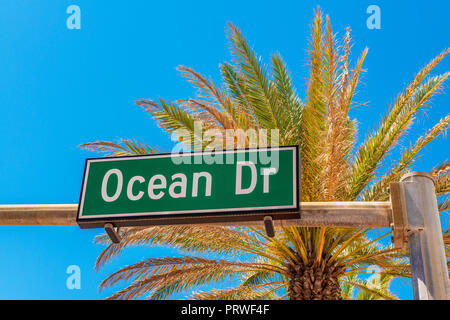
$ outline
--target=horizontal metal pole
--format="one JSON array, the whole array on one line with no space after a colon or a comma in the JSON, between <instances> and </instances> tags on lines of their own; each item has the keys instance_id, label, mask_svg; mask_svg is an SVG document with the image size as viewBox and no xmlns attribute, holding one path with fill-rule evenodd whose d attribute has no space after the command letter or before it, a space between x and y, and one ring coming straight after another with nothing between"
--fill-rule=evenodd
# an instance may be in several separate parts
<instances>
[{"instance_id":1,"label":"horizontal metal pole","mask_svg":"<svg viewBox=\"0 0 450 320\"><path fill-rule=\"evenodd\" d=\"M293 220L283 220L277 225L284 226L319 226L342 227L356 227L385 228L390 227L392 219L392 213L391 204L388 200L387 202L304 202L300 203L301 218Z\"/></svg>"},{"instance_id":2,"label":"horizontal metal pole","mask_svg":"<svg viewBox=\"0 0 450 320\"><path fill-rule=\"evenodd\" d=\"M76 217L78 205L76 204L33 204L29 205L0 205L0 225L77 225L76 221Z\"/></svg>"},{"instance_id":3,"label":"horizontal metal pole","mask_svg":"<svg viewBox=\"0 0 450 320\"><path fill-rule=\"evenodd\" d=\"M302 202L300 205L301 219L274 220L274 226L321 226L358 228L358 227L381 228L390 227L391 222L392 211L390 202ZM0 205L0 225L76 225L77 204L38 204L36 205ZM252 221L244 224L248 226L264 226L264 221ZM242 225L242 222L238 223L219 223L222 225Z\"/></svg>"}]
</instances>

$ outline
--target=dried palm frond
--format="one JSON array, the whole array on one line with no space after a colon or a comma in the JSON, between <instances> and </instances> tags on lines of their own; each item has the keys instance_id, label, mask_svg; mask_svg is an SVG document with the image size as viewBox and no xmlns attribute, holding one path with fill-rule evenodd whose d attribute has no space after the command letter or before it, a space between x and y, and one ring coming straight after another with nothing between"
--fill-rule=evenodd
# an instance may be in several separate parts
<instances>
[{"instance_id":1,"label":"dried palm frond","mask_svg":"<svg viewBox=\"0 0 450 320\"><path fill-rule=\"evenodd\" d=\"M444 197L441 197L443 198L438 201L438 210L443 222L447 224L447 226L450 221L450 215L448 211L450 210L450 197L448 196ZM446 233L444 230L444 234Z\"/></svg>"},{"instance_id":2,"label":"dried palm frond","mask_svg":"<svg viewBox=\"0 0 450 320\"><path fill-rule=\"evenodd\" d=\"M204 101L190 99L186 101L193 102L194 106L213 117L224 129L232 129L237 128L236 120L237 116L237 111L227 93L223 91L219 91L212 80L206 80L206 78L191 68L180 66L177 68L185 78L202 92L198 97ZM221 112L220 108L226 111L226 114Z\"/></svg>"},{"instance_id":3,"label":"dried palm frond","mask_svg":"<svg viewBox=\"0 0 450 320\"><path fill-rule=\"evenodd\" d=\"M434 169L430 172L434 179L435 183L435 188L437 196L439 196L450 192L450 161L446 161L443 163L438 167Z\"/></svg>"},{"instance_id":4,"label":"dried palm frond","mask_svg":"<svg viewBox=\"0 0 450 320\"><path fill-rule=\"evenodd\" d=\"M320 173L321 169L316 161L323 149L323 139L325 128L326 104L324 94L323 57L323 35L322 31L323 19L320 9L317 9L313 23L311 27L311 37L309 54L310 60L310 70L306 93L307 99L302 112L301 133L300 141L302 142L301 153L302 162L309 170L302 170L302 183L309 186L305 191L301 193L302 201L316 201L321 192L320 187Z\"/></svg>"},{"instance_id":5,"label":"dried palm frond","mask_svg":"<svg viewBox=\"0 0 450 320\"><path fill-rule=\"evenodd\" d=\"M96 238L96 243L108 244L107 248L98 256L96 264L96 271L101 268L112 258L118 255L126 247L142 245L169 245L187 252L191 252L227 255L232 254L248 254L252 252L256 254L264 255L264 248L258 240L247 233L235 228L231 228L196 225L198 226L180 225L174 226L134 227L123 230L120 235L122 239L119 244L111 243L107 235L102 235Z\"/></svg>"},{"instance_id":6,"label":"dried palm frond","mask_svg":"<svg viewBox=\"0 0 450 320\"><path fill-rule=\"evenodd\" d=\"M164 258L159 258L147 259L137 264L123 268L107 277L101 284L99 288L104 289L121 281L127 281L134 278L133 283L129 286L110 297L110 299L116 299L121 298L134 299L146 293L152 292L149 298L153 298L155 294L159 294L158 298L162 298L176 291L185 290L192 286L221 280L225 277L250 270L273 270L272 266L268 264L245 263L220 259L209 259L201 257L168 257Z\"/></svg>"},{"instance_id":7,"label":"dried palm frond","mask_svg":"<svg viewBox=\"0 0 450 320\"><path fill-rule=\"evenodd\" d=\"M82 144L78 146L87 150L105 153L108 156L118 156L139 155L154 154L162 151L149 145L143 144L133 139L120 139L119 143L115 143L106 141L99 141L88 143Z\"/></svg>"},{"instance_id":8,"label":"dried palm frond","mask_svg":"<svg viewBox=\"0 0 450 320\"><path fill-rule=\"evenodd\" d=\"M269 282L251 286L239 286L239 287L227 290L214 290L211 292L197 292L193 293L191 297L196 300L265 300L263 299L272 300L276 300L280 298L273 291L278 290L287 284L283 281L276 281L274 282Z\"/></svg>"}]
</instances>

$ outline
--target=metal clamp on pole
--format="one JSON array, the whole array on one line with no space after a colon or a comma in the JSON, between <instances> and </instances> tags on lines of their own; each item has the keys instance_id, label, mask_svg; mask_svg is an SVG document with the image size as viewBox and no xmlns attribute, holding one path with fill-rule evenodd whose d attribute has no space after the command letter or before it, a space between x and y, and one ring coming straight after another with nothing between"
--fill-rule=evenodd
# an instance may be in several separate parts
<instances>
[{"instance_id":1,"label":"metal clamp on pole","mask_svg":"<svg viewBox=\"0 0 450 320\"><path fill-rule=\"evenodd\" d=\"M114 228L113 224L109 223L108 223L106 224L105 224L104 228L110 239L113 243L120 243L121 239L120 235L118 234L119 228Z\"/></svg>"},{"instance_id":2,"label":"metal clamp on pole","mask_svg":"<svg viewBox=\"0 0 450 320\"><path fill-rule=\"evenodd\" d=\"M275 235L275 230L273 222L272 216L265 216L264 218L264 222L266 233L268 237L274 237Z\"/></svg>"},{"instance_id":3,"label":"metal clamp on pole","mask_svg":"<svg viewBox=\"0 0 450 320\"><path fill-rule=\"evenodd\" d=\"M393 243L395 248L404 249L408 248L408 232L407 232L409 228L408 224L408 220L406 212L406 207L405 196L403 188L403 185L397 182L395 182L390 184L389 190L390 192L390 198L392 209L392 220L391 227L393 231Z\"/></svg>"},{"instance_id":4,"label":"metal clamp on pole","mask_svg":"<svg viewBox=\"0 0 450 320\"><path fill-rule=\"evenodd\" d=\"M414 299L419 300L445 300L449 298L450 286L448 275L448 270L447 261L441 226L434 181L433 177L429 173L415 171L404 175L400 180L405 200L405 210L408 222L406 226L412 281Z\"/></svg>"}]
</instances>

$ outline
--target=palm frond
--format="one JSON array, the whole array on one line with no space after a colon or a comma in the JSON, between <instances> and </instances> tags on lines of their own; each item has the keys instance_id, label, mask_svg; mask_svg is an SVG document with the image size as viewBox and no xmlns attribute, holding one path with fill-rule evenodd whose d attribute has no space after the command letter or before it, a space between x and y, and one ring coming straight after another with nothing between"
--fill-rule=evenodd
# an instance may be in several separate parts
<instances>
[{"instance_id":1,"label":"palm frond","mask_svg":"<svg viewBox=\"0 0 450 320\"><path fill-rule=\"evenodd\" d=\"M387 200L389 196L387 189L391 182L398 181L403 175L407 173L407 169L414 163L420 151L429 143L437 138L441 135L446 133L446 131L450 125L450 113L445 118L441 119L433 128L417 139L414 145L409 148L404 150L397 164L392 168L381 178L368 189L364 191L361 197L362 201L376 201L374 200L382 201Z\"/></svg>"},{"instance_id":2,"label":"palm frond","mask_svg":"<svg viewBox=\"0 0 450 320\"><path fill-rule=\"evenodd\" d=\"M237 111L230 98L225 92L218 89L212 80L208 80L202 75L194 70L194 69L183 66L179 66L178 69L185 78L192 84L201 91L200 97L203 101L187 99L186 101L193 103L193 105L210 115L225 129L233 129L237 127L235 121L237 117ZM221 107L226 113L219 112Z\"/></svg>"},{"instance_id":3,"label":"palm frond","mask_svg":"<svg viewBox=\"0 0 450 320\"><path fill-rule=\"evenodd\" d=\"M323 63L324 59L323 54L324 49L322 41L323 37L322 29L323 19L320 9L317 9L313 23L311 27L311 38L309 54L310 60L310 69L306 95L306 102L302 112L301 133L301 152L302 166L307 169L302 171L302 185L308 185L307 189L301 193L302 197L302 201L318 201L317 197L322 194L320 187L320 173L321 169L317 161L320 154L323 149L323 140L319 138L324 135L325 128L326 104L324 93L324 72Z\"/></svg>"},{"instance_id":4,"label":"palm frond","mask_svg":"<svg viewBox=\"0 0 450 320\"><path fill-rule=\"evenodd\" d=\"M392 149L393 145L411 124L417 112L425 107L425 103L440 89L443 83L448 77L450 73L430 78L422 85L419 84L424 76L424 70L430 70L438 63L436 59L420 71L406 91L399 96L394 104L389 110L388 114L380 123L375 133L371 134L360 147L356 155L353 163L352 172L348 182L351 187L349 191L348 199L355 199L359 194L370 182L374 176L374 172L380 165L381 161L390 150Z\"/></svg>"},{"instance_id":5,"label":"palm frond","mask_svg":"<svg viewBox=\"0 0 450 320\"><path fill-rule=\"evenodd\" d=\"M450 192L450 162L446 161L438 167L430 172L434 179L435 183L435 189L437 196L443 195Z\"/></svg>"},{"instance_id":6,"label":"palm frond","mask_svg":"<svg viewBox=\"0 0 450 320\"><path fill-rule=\"evenodd\" d=\"M271 282L250 286L240 286L236 288L225 290L227 289L217 290L217 289L210 292L197 292L193 293L192 298L196 300L264 300L273 300L278 298L273 292L273 290L277 290L285 284L284 282Z\"/></svg>"},{"instance_id":7,"label":"palm frond","mask_svg":"<svg viewBox=\"0 0 450 320\"><path fill-rule=\"evenodd\" d=\"M122 241L118 244L111 243L105 236L97 238L95 242L100 243L105 242L110 244L101 253L98 257L96 263L96 270L102 268L106 263L119 254L127 247L141 245L147 245L151 246L160 245L169 245L185 252L193 252L226 255L235 254L235 255L252 253L263 255L268 255L264 251L264 247L255 239L237 228L230 228L198 225L194 226L157 226L144 228L140 227L127 228L121 232Z\"/></svg>"},{"instance_id":8,"label":"palm frond","mask_svg":"<svg viewBox=\"0 0 450 320\"><path fill-rule=\"evenodd\" d=\"M180 142L187 143L197 149L200 149L203 145L203 135L204 129L195 125L197 119L201 125L201 121L189 113L182 109L174 103L166 103L163 99L159 99L159 104L152 100L146 99L136 101L136 103L144 109L159 125L162 129L168 133L181 133L181 138L188 134L189 138L189 142L185 139Z\"/></svg>"},{"instance_id":9,"label":"palm frond","mask_svg":"<svg viewBox=\"0 0 450 320\"><path fill-rule=\"evenodd\" d=\"M164 258L159 258L147 259L137 264L122 269L112 274L101 283L100 288L103 289L122 281L126 281L134 278L133 284L119 291L107 299L135 299L144 294L150 292L149 300L156 298L160 299L165 298L176 292L185 291L192 287L194 287L215 282L247 270L254 270L270 268L270 265L260 265L252 263L244 263L219 259L216 260L199 257L168 257Z\"/></svg>"},{"instance_id":10,"label":"palm frond","mask_svg":"<svg viewBox=\"0 0 450 320\"><path fill-rule=\"evenodd\" d=\"M222 259L209 259L201 257L185 256L180 257L170 257L146 259L139 263L125 267L111 274L100 284L99 288L102 290L123 281L127 281L134 278L136 279L145 278L151 275L159 273L168 273L176 270L188 268L187 267L215 265L252 268L256 269L265 267L263 264L252 264L230 261Z\"/></svg>"},{"instance_id":11,"label":"palm frond","mask_svg":"<svg viewBox=\"0 0 450 320\"><path fill-rule=\"evenodd\" d=\"M340 282L341 289L342 291L342 295L345 300L349 300L353 299L355 290L356 288L351 284L357 279L357 275L353 274L349 274L351 275L346 275L341 277Z\"/></svg>"},{"instance_id":12,"label":"palm frond","mask_svg":"<svg viewBox=\"0 0 450 320\"><path fill-rule=\"evenodd\" d=\"M212 128L210 129L220 128L225 130L230 129L236 128L236 125L234 121L227 113L220 110L215 105L211 104L207 101L200 100L196 99L182 99L175 101L179 106L184 108L189 111L192 116L197 120L202 122L206 129Z\"/></svg>"},{"instance_id":13,"label":"palm frond","mask_svg":"<svg viewBox=\"0 0 450 320\"><path fill-rule=\"evenodd\" d=\"M300 138L300 128L297 124L301 123L302 104L297 95L296 90L293 85L291 77L284 61L279 53L277 53L272 55L273 77L273 82L276 89L276 93L279 98L280 107L283 111L279 113L284 117L279 117L281 126L280 129L283 142L288 145L291 144L299 144Z\"/></svg>"},{"instance_id":14,"label":"palm frond","mask_svg":"<svg viewBox=\"0 0 450 320\"><path fill-rule=\"evenodd\" d=\"M329 18L327 15L326 26L326 31L324 47L324 93L326 104L326 110L327 114L325 122L325 128L326 138L324 142L324 149L320 158L322 170L321 169L322 190L323 196L326 201L332 201L335 197L335 190L340 188L342 179L339 176L346 171L347 163L345 156L345 142L346 132L344 129L347 122L347 110L342 109L338 99L340 87L338 76L338 68L339 58L335 43L335 38L332 32Z\"/></svg>"},{"instance_id":15,"label":"palm frond","mask_svg":"<svg viewBox=\"0 0 450 320\"><path fill-rule=\"evenodd\" d=\"M88 143L82 144L78 147L91 151L100 152L104 153L108 156L117 156L140 155L153 154L161 151L151 146L144 143L140 143L136 140L132 139L120 139L119 143L110 142L106 141L99 141Z\"/></svg>"},{"instance_id":16,"label":"palm frond","mask_svg":"<svg viewBox=\"0 0 450 320\"><path fill-rule=\"evenodd\" d=\"M394 294L390 293L387 289L392 278L385 275L375 275L370 278L366 280L356 278L352 279L348 279L342 278L341 281L347 284L359 289L359 291L355 299L360 300L396 300L398 299Z\"/></svg>"},{"instance_id":17,"label":"palm frond","mask_svg":"<svg viewBox=\"0 0 450 320\"><path fill-rule=\"evenodd\" d=\"M258 120L253 111L251 104L247 95L246 83L240 74L228 63L224 63L219 65L222 77L229 92L230 92L230 96L237 109L237 121L239 125L239 128L246 130L258 126Z\"/></svg>"},{"instance_id":18,"label":"palm frond","mask_svg":"<svg viewBox=\"0 0 450 320\"><path fill-rule=\"evenodd\" d=\"M450 197L447 197L438 203L438 209L442 214L442 212L450 210Z\"/></svg>"},{"instance_id":19,"label":"palm frond","mask_svg":"<svg viewBox=\"0 0 450 320\"><path fill-rule=\"evenodd\" d=\"M252 110L260 125L269 129L277 129L281 128L279 121L280 111L276 95L274 94L273 85L268 76L267 71L261 61L242 35L241 31L229 22L228 35L231 45L231 50L245 83L246 95L249 101Z\"/></svg>"}]
</instances>

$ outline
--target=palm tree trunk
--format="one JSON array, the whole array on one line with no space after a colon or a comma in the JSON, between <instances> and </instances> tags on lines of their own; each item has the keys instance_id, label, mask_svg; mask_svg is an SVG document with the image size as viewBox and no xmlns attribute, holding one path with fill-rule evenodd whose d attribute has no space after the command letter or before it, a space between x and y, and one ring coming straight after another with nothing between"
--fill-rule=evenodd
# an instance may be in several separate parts
<instances>
[{"instance_id":1,"label":"palm tree trunk","mask_svg":"<svg viewBox=\"0 0 450 320\"><path fill-rule=\"evenodd\" d=\"M341 291L338 279L338 274L336 271L332 272L326 270L322 271L320 267L316 267L310 266L306 267L303 265L295 265L295 267L290 266L291 279L289 283L288 294L290 300L342 300Z\"/></svg>"}]
</instances>

